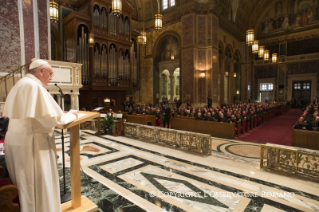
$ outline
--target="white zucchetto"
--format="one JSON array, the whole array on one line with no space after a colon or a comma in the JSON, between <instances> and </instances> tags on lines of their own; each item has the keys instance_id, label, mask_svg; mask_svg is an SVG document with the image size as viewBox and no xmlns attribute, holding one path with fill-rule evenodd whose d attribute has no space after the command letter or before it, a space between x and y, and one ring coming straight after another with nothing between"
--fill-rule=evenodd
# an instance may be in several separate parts
<instances>
[{"instance_id":1,"label":"white zucchetto","mask_svg":"<svg viewBox=\"0 0 319 212\"><path fill-rule=\"evenodd\" d=\"M44 60L38 59L32 59L32 62L29 67L29 70L39 67L45 64L48 64L48 62Z\"/></svg>"}]
</instances>

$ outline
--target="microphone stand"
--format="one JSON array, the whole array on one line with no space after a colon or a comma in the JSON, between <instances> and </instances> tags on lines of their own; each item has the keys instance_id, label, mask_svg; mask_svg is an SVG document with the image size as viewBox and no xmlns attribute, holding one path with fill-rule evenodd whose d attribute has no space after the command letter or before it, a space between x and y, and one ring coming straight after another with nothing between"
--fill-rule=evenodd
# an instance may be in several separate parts
<instances>
[{"instance_id":1,"label":"microphone stand","mask_svg":"<svg viewBox=\"0 0 319 212\"><path fill-rule=\"evenodd\" d=\"M61 132L62 148L62 154L63 172L63 183L64 189L63 193L64 193L61 197L61 203L63 203L67 202L71 200L71 194L69 191L67 194L66 190L66 186L65 171L65 167L64 148L64 133L62 128ZM59 88L60 95L61 99L61 106L63 113L64 111L64 95L62 90L56 83L55 86Z\"/></svg>"}]
</instances>

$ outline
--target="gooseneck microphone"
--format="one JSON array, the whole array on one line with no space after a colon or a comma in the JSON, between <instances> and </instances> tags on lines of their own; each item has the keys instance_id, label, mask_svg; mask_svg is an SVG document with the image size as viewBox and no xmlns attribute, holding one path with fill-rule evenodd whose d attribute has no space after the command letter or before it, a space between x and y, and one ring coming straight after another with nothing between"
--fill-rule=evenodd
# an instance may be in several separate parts
<instances>
[{"instance_id":1,"label":"gooseneck microphone","mask_svg":"<svg viewBox=\"0 0 319 212\"><path fill-rule=\"evenodd\" d=\"M59 91L62 96L64 96L62 89L55 83L54 85L59 88Z\"/></svg>"}]
</instances>

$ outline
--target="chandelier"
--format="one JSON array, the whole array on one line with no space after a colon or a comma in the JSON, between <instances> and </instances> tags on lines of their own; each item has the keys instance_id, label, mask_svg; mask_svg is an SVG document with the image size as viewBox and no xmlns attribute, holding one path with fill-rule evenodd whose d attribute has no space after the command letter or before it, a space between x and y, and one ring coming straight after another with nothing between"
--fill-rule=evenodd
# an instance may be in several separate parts
<instances>
[{"instance_id":1,"label":"chandelier","mask_svg":"<svg viewBox=\"0 0 319 212\"><path fill-rule=\"evenodd\" d=\"M254 40L252 47L252 53L257 54L258 52L259 47L258 40Z\"/></svg>"},{"instance_id":2,"label":"chandelier","mask_svg":"<svg viewBox=\"0 0 319 212\"><path fill-rule=\"evenodd\" d=\"M122 0L112 0L112 11L113 15L118 16L120 16L122 12Z\"/></svg>"},{"instance_id":3,"label":"chandelier","mask_svg":"<svg viewBox=\"0 0 319 212\"><path fill-rule=\"evenodd\" d=\"M264 54L265 46L259 46L258 53L258 57L261 58L265 55Z\"/></svg>"},{"instance_id":4,"label":"chandelier","mask_svg":"<svg viewBox=\"0 0 319 212\"><path fill-rule=\"evenodd\" d=\"M276 63L277 61L277 53L273 53L272 56L272 63Z\"/></svg>"},{"instance_id":5,"label":"chandelier","mask_svg":"<svg viewBox=\"0 0 319 212\"><path fill-rule=\"evenodd\" d=\"M264 50L264 61L268 61L269 59L269 50Z\"/></svg>"},{"instance_id":6,"label":"chandelier","mask_svg":"<svg viewBox=\"0 0 319 212\"><path fill-rule=\"evenodd\" d=\"M246 44L249 46L253 44L254 40L254 29L250 29L246 31Z\"/></svg>"},{"instance_id":7,"label":"chandelier","mask_svg":"<svg viewBox=\"0 0 319 212\"><path fill-rule=\"evenodd\" d=\"M157 32L161 32L162 30L162 15L160 14L155 14L155 31Z\"/></svg>"},{"instance_id":8,"label":"chandelier","mask_svg":"<svg viewBox=\"0 0 319 212\"><path fill-rule=\"evenodd\" d=\"M53 0L51 0L49 6L50 4L50 21L54 22L58 22L59 17L58 4Z\"/></svg>"}]
</instances>

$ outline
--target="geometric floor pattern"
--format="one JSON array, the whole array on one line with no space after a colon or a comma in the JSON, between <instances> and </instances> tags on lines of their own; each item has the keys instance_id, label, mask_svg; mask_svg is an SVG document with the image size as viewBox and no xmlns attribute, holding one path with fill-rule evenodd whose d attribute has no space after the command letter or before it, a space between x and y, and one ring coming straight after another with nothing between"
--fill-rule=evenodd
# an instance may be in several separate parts
<instances>
[{"instance_id":1,"label":"geometric floor pattern","mask_svg":"<svg viewBox=\"0 0 319 212\"><path fill-rule=\"evenodd\" d=\"M183 151L124 137L102 136L95 136L93 131L81 131L81 164L82 170L81 175L82 193L98 205L99 211L156 211L160 212L167 211L175 212L184 211L216 211L220 212L237 211L272 211L276 212L283 211L319 211L319 183L283 176L277 173L271 173L260 169L256 161L260 161L255 151L259 151L259 145L254 143L223 139L214 139L212 149L212 156L202 156ZM69 159L69 137L65 136L66 186L68 191L70 188ZM56 142L58 157L61 193L63 190L61 159L61 141L60 136L56 136Z\"/></svg>"}]
</instances>

